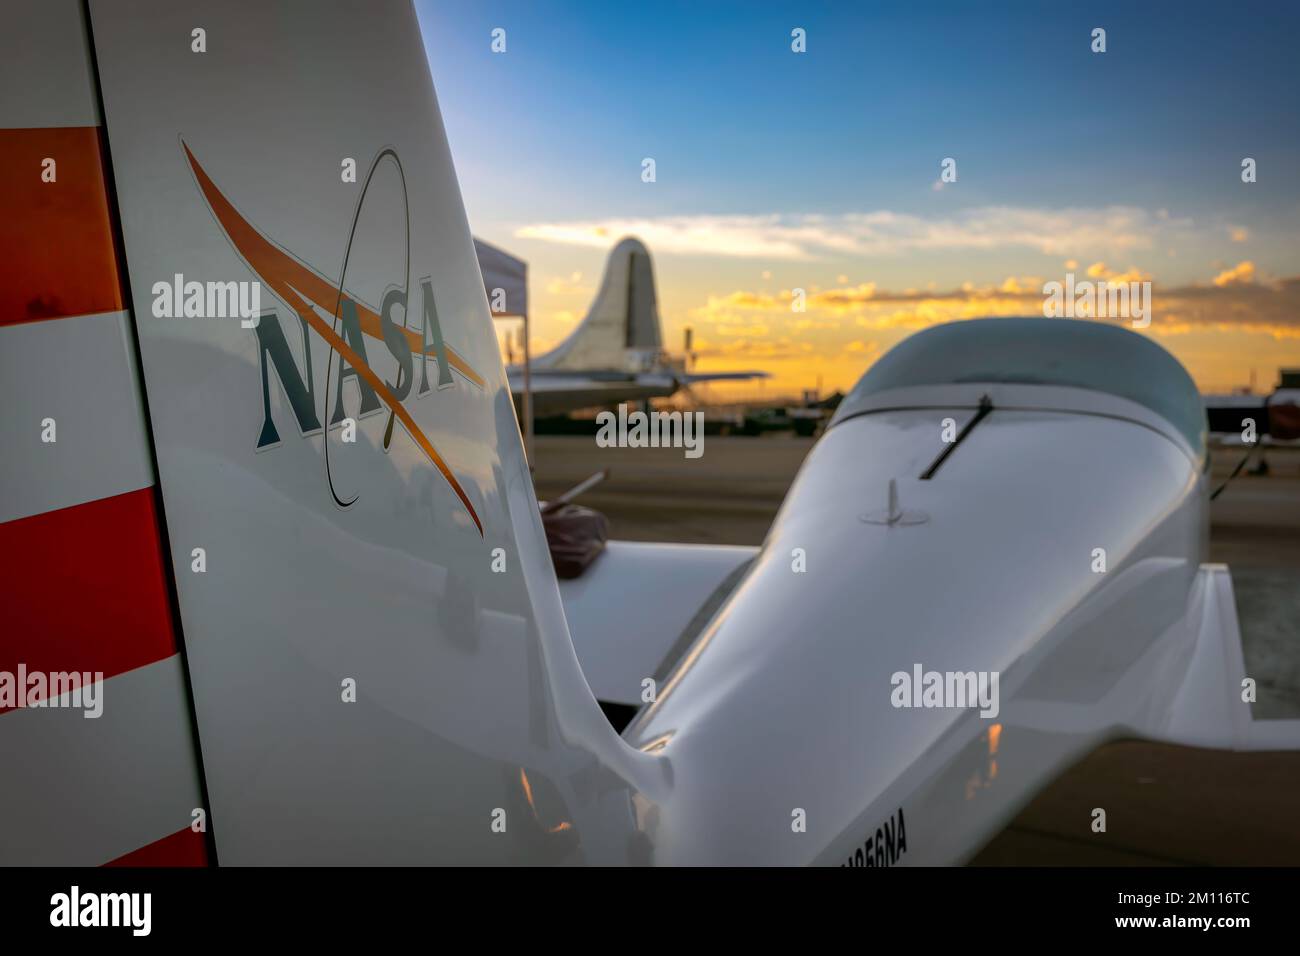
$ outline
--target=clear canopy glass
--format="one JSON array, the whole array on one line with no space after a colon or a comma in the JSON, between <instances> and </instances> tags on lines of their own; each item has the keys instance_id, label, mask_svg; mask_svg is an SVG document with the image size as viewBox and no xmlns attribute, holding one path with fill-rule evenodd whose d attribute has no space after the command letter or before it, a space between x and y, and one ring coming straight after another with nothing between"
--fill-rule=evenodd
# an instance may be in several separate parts
<instances>
[{"instance_id":1,"label":"clear canopy glass","mask_svg":"<svg viewBox=\"0 0 1300 956\"><path fill-rule=\"evenodd\" d=\"M843 404L849 407L873 393L908 386L972 383L1011 383L1065 386L1109 393L1139 403L1170 422L1187 440L1198 457L1204 457L1206 442L1206 413L1196 385L1178 360L1150 339L1122 327L1089 320L1027 317L960 321L933 327L910 337L889 351L861 378Z\"/></svg>"}]
</instances>

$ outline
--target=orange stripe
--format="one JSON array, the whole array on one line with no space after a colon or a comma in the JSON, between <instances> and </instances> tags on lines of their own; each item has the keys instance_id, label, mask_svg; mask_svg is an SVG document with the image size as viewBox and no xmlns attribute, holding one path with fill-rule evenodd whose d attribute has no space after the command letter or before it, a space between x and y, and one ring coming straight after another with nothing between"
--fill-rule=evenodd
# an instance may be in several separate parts
<instances>
[{"instance_id":1,"label":"orange stripe","mask_svg":"<svg viewBox=\"0 0 1300 956\"><path fill-rule=\"evenodd\" d=\"M30 672L101 671L106 679L164 659L177 653L154 488L148 488L0 524L0 580L4 580L5 598L0 603L0 670L15 674L22 663Z\"/></svg>"},{"instance_id":2,"label":"orange stripe","mask_svg":"<svg viewBox=\"0 0 1300 956\"><path fill-rule=\"evenodd\" d=\"M30 321L123 310L99 127L0 129L0 221L0 262L4 263L4 281L0 283L0 326ZM42 181L43 160L54 159L54 182Z\"/></svg>"},{"instance_id":3,"label":"orange stripe","mask_svg":"<svg viewBox=\"0 0 1300 956\"><path fill-rule=\"evenodd\" d=\"M218 189L186 146L182 144L200 187L210 207L237 250L255 272L265 281L337 352L363 377L394 413L460 499L482 536L482 524L465 492L445 462L402 404L383 381L353 349L312 308L307 299L332 312L337 306L340 290L275 246L246 221ZM382 338L378 315L357 303L363 330L374 337ZM483 380L448 348L449 362L481 386ZM422 339L417 336L414 343L417 354L423 353Z\"/></svg>"}]
</instances>

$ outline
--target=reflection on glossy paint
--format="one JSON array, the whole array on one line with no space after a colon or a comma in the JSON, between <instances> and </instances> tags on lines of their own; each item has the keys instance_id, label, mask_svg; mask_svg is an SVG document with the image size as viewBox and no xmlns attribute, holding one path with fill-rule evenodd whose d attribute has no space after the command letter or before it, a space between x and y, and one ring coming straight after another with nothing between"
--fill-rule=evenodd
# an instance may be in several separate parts
<instances>
[{"instance_id":1,"label":"reflection on glossy paint","mask_svg":"<svg viewBox=\"0 0 1300 956\"><path fill-rule=\"evenodd\" d=\"M563 832L572 828L572 823L563 820L555 826L547 828L542 824L535 805L531 785L525 769L521 767L519 772L521 785L527 802L535 820L546 832L551 833Z\"/></svg>"},{"instance_id":2,"label":"reflection on glossy paint","mask_svg":"<svg viewBox=\"0 0 1300 956\"><path fill-rule=\"evenodd\" d=\"M623 734L629 739L635 739L645 727L649 725L662 706L698 661L703 653L716 636L720 633L732 607L742 600L748 583L766 557L766 552L762 552L749 566L742 579L711 623L703 631L678 664L674 666L654 700L635 717ZM672 731L640 747L644 752L655 752L662 749L672 735Z\"/></svg>"},{"instance_id":3,"label":"reflection on glossy paint","mask_svg":"<svg viewBox=\"0 0 1300 956\"><path fill-rule=\"evenodd\" d=\"M671 731L660 735L643 745L640 749L646 753L659 753L665 748L673 736L673 732Z\"/></svg>"},{"instance_id":4,"label":"reflection on glossy paint","mask_svg":"<svg viewBox=\"0 0 1300 956\"><path fill-rule=\"evenodd\" d=\"M966 800L973 800L979 790L988 788L997 777L998 769L996 757L998 752L1001 734L1003 727L1001 723L995 723L990 726L985 733L987 744L987 764L982 773L978 771L974 772L966 782L964 795Z\"/></svg>"}]
</instances>

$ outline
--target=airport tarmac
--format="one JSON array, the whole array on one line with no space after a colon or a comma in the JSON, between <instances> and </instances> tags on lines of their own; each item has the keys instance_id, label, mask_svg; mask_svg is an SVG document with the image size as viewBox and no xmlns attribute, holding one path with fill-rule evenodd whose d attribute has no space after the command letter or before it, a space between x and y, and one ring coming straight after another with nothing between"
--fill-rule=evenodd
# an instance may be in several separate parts
<instances>
[{"instance_id":1,"label":"airport tarmac","mask_svg":"<svg viewBox=\"0 0 1300 956\"><path fill-rule=\"evenodd\" d=\"M971 862L977 865L1082 865L1111 864L1300 865L1300 753L1230 753L1121 740L1098 749L1055 781ZM701 458L688 461L680 449L598 448L592 436L537 436L535 474L539 497L553 496L607 467L611 477L578 500L608 516L613 539L760 545L799 467L815 441L778 433L756 438L708 437ZM1267 450L1268 476L1241 473L1211 506L1211 560L1228 563L1232 570L1247 669L1258 681L1257 719L1300 718L1300 447ZM1245 453L1230 447L1213 450L1211 471L1217 488ZM1096 835L1091 829L1093 807L1107 808L1108 832Z\"/></svg>"}]
</instances>

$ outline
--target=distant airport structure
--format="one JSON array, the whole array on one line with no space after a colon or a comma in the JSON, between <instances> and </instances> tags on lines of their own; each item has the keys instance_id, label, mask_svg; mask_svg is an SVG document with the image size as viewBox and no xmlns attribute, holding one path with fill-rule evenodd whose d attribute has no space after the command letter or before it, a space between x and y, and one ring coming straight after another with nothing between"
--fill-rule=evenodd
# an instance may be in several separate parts
<instances>
[{"instance_id":1,"label":"distant airport structure","mask_svg":"<svg viewBox=\"0 0 1300 956\"><path fill-rule=\"evenodd\" d=\"M572 334L551 351L533 359L527 353L528 336L525 332L525 362L507 366L511 391L526 422L530 417L525 406L531 397L532 410L539 416L553 416L580 409L667 397L697 382L767 378L767 372L755 371L699 373L688 371L685 357L673 358L664 349L652 258L642 241L628 236L617 243L609 255L599 289L587 315ZM475 241L488 298L496 316L519 315L527 322L526 263L486 243Z\"/></svg>"},{"instance_id":2,"label":"distant airport structure","mask_svg":"<svg viewBox=\"0 0 1300 956\"><path fill-rule=\"evenodd\" d=\"M1270 395L1249 394L1208 394L1202 397L1206 406L1209 429L1212 433L1229 435L1243 431L1247 419L1254 421L1256 434L1274 441L1286 441L1300 439L1300 369L1284 369L1280 370L1280 379L1274 391Z\"/></svg>"}]
</instances>

